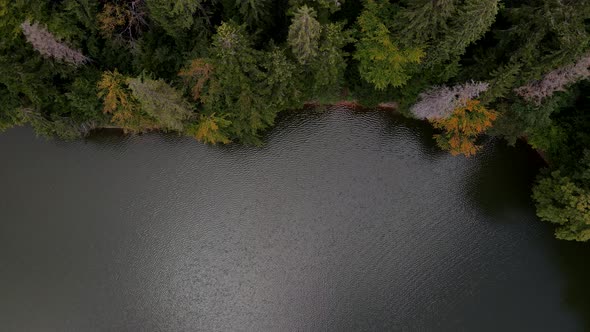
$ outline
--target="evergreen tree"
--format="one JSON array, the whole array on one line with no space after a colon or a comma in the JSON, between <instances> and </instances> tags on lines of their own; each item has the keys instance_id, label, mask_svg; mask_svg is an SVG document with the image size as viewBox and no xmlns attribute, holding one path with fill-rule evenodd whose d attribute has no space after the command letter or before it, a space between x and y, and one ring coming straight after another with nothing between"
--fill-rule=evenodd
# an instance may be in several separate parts
<instances>
[{"instance_id":1,"label":"evergreen tree","mask_svg":"<svg viewBox=\"0 0 590 332\"><path fill-rule=\"evenodd\" d=\"M194 16L198 13L203 16L207 17L207 12L205 8L204 0L146 0L146 4L149 11L150 18L163 28L170 36L177 38L183 37L183 32L185 32L195 24L196 21ZM200 28L209 28L206 26L202 26L201 24Z\"/></svg>"},{"instance_id":2,"label":"evergreen tree","mask_svg":"<svg viewBox=\"0 0 590 332\"><path fill-rule=\"evenodd\" d=\"M173 130L181 132L184 127L183 122L191 116L192 112L191 107L187 101L183 99L181 94L162 80L156 80L143 77L139 78L128 78L126 82L135 99L138 101L142 111L155 120L158 124L158 128L164 130Z\"/></svg>"},{"instance_id":3,"label":"evergreen tree","mask_svg":"<svg viewBox=\"0 0 590 332\"><path fill-rule=\"evenodd\" d=\"M317 56L319 48L319 43L321 32L321 28L320 24L316 19L316 13L311 7L303 6L295 12L292 24L289 28L288 42L293 52L300 63L305 64Z\"/></svg>"},{"instance_id":4,"label":"evergreen tree","mask_svg":"<svg viewBox=\"0 0 590 332\"><path fill-rule=\"evenodd\" d=\"M392 18L392 8L386 0L365 0L365 7L358 19L358 24L360 28L360 35L354 58L359 61L359 69L361 77L374 85L378 89L382 90L390 86L401 87L411 78L411 65L420 63L425 54L421 47L404 47L394 39L388 26L393 25Z\"/></svg>"},{"instance_id":5,"label":"evergreen tree","mask_svg":"<svg viewBox=\"0 0 590 332\"><path fill-rule=\"evenodd\" d=\"M103 112L111 116L111 122L128 132L139 132L151 129L155 129L157 126L156 122L144 115L141 111L139 102L133 96L126 83L128 78L121 74L116 69L112 72L108 71L103 73L102 77L97 86L99 91L98 95L103 101Z\"/></svg>"},{"instance_id":6,"label":"evergreen tree","mask_svg":"<svg viewBox=\"0 0 590 332\"><path fill-rule=\"evenodd\" d=\"M298 90L294 88L292 82L295 66L288 62L283 52L276 50L269 52L262 52L252 48L252 43L243 26L239 26L233 23L223 23L218 29L217 33L214 37L210 53L212 58L197 60L196 64L202 66L208 65L212 70L209 75L205 88L196 90L199 97L203 104L203 112L207 115L216 114L230 123L225 130L228 136L247 143L259 143L258 135L260 131L272 125L276 116L279 111L296 104ZM205 74L204 70L210 71L204 68L195 72L196 76Z\"/></svg>"}]
</instances>

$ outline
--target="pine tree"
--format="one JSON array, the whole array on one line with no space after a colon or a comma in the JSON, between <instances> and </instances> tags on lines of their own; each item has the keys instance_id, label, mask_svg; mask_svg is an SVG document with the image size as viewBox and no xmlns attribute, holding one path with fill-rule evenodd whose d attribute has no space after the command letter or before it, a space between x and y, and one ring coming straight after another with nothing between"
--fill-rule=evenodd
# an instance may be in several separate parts
<instances>
[{"instance_id":1,"label":"pine tree","mask_svg":"<svg viewBox=\"0 0 590 332\"><path fill-rule=\"evenodd\" d=\"M306 6L302 6L295 12L291 26L289 27L288 42L293 52L300 63L304 64L308 62L318 55L319 43L321 32L321 28L320 24L316 19L316 12L311 8Z\"/></svg>"},{"instance_id":2,"label":"pine tree","mask_svg":"<svg viewBox=\"0 0 590 332\"><path fill-rule=\"evenodd\" d=\"M494 22L499 9L499 0L466 0L464 4L457 8L457 12L451 16L448 24L448 28L440 40L435 41L433 46L427 50L427 55L425 62L425 66L432 66L449 61L457 61L459 56L463 54L468 46L483 36L489 29Z\"/></svg>"},{"instance_id":3,"label":"pine tree","mask_svg":"<svg viewBox=\"0 0 590 332\"><path fill-rule=\"evenodd\" d=\"M142 111L155 120L158 124L159 129L168 130L182 131L184 127L183 122L189 118L192 113L191 106L185 101L180 93L162 80L155 80L147 78L128 78L126 82L134 97L139 102Z\"/></svg>"},{"instance_id":4,"label":"pine tree","mask_svg":"<svg viewBox=\"0 0 590 332\"><path fill-rule=\"evenodd\" d=\"M104 72L101 79L98 83L97 87L99 91L98 95L103 101L103 112L111 116L111 122L128 132L139 132L157 128L157 123L141 113L140 104L133 96L126 83L128 78L121 74L116 69L112 72L108 71Z\"/></svg>"},{"instance_id":5,"label":"pine tree","mask_svg":"<svg viewBox=\"0 0 590 332\"><path fill-rule=\"evenodd\" d=\"M235 5L244 23L249 26L255 26L269 20L269 14L268 10L271 4L271 0L235 0Z\"/></svg>"},{"instance_id":6,"label":"pine tree","mask_svg":"<svg viewBox=\"0 0 590 332\"><path fill-rule=\"evenodd\" d=\"M209 63L208 63L203 59L195 59L190 62L187 68L180 71L178 75L183 78L185 86L191 86L191 95L194 101L200 101L205 85L209 80L213 73L213 66Z\"/></svg>"},{"instance_id":7,"label":"pine tree","mask_svg":"<svg viewBox=\"0 0 590 332\"><path fill-rule=\"evenodd\" d=\"M388 1L382 0L365 0L365 7L357 21L360 28L360 36L354 58L359 61L359 69L361 77L374 85L377 89L382 90L389 86L398 87L403 86L411 77L410 69L411 65L420 63L425 54L421 47L410 47L406 48L395 42L388 26L393 24L388 20L391 9Z\"/></svg>"},{"instance_id":8,"label":"pine tree","mask_svg":"<svg viewBox=\"0 0 590 332\"><path fill-rule=\"evenodd\" d=\"M213 113L209 115L200 114L198 123L191 125L187 128L187 134L195 137L198 141L214 145L218 143L227 144L232 141L222 131L232 123L222 117L218 117Z\"/></svg>"},{"instance_id":9,"label":"pine tree","mask_svg":"<svg viewBox=\"0 0 590 332\"><path fill-rule=\"evenodd\" d=\"M229 121L229 125L223 130L227 137L246 143L258 144L260 131L272 125L278 111L294 105L298 100L298 90L293 81L295 77L295 66L287 60L286 56L281 50L275 49L266 52L255 50L252 46L252 42L243 26L239 26L234 23L223 23L214 36L209 59L196 59L188 69L181 73L192 82L193 97L197 96L203 105L203 115L208 116L215 115ZM206 74L208 78L204 79Z\"/></svg>"},{"instance_id":10,"label":"pine tree","mask_svg":"<svg viewBox=\"0 0 590 332\"><path fill-rule=\"evenodd\" d=\"M185 32L195 24L195 16L198 11L202 16L207 17L207 11L204 4L205 0L146 0L146 4L149 11L149 17L158 24L172 37L179 38L183 36L183 32Z\"/></svg>"}]
</instances>

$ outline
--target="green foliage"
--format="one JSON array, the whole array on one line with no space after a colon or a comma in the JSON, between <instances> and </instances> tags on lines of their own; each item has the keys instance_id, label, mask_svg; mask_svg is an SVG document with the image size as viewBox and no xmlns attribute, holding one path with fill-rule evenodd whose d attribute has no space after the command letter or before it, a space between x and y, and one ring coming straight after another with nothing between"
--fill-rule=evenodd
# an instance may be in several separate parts
<instances>
[{"instance_id":1,"label":"green foliage","mask_svg":"<svg viewBox=\"0 0 590 332\"><path fill-rule=\"evenodd\" d=\"M195 22L194 15L199 10L203 10L203 0L146 0L147 8L148 8L151 19L163 28L170 36L178 38L182 36L185 31L192 27Z\"/></svg>"},{"instance_id":2,"label":"green foliage","mask_svg":"<svg viewBox=\"0 0 590 332\"><path fill-rule=\"evenodd\" d=\"M183 130L183 122L190 117L192 113L190 104L185 100L179 92L161 80L155 80L147 78L128 78L126 82L133 95L138 101L141 107L141 110L154 119L158 124L159 129L179 131Z\"/></svg>"},{"instance_id":3,"label":"green foliage","mask_svg":"<svg viewBox=\"0 0 590 332\"><path fill-rule=\"evenodd\" d=\"M510 144L514 144L517 138L522 137L527 137L531 138L535 148L541 149L545 151L557 151L561 145L561 141L556 141L551 148L549 147L550 137L556 139L563 136L558 134L563 131L556 127L551 118L553 114L559 112L560 109L573 102L573 95L569 94L558 94L539 105L527 103L519 99L514 101L499 103L497 108L502 115L497 122L491 133L497 136L503 136ZM545 135L545 133L552 133L552 136Z\"/></svg>"},{"instance_id":4,"label":"green foliage","mask_svg":"<svg viewBox=\"0 0 590 332\"><path fill-rule=\"evenodd\" d=\"M198 123L189 125L186 131L187 135L194 136L198 140L202 142L214 145L218 143L227 144L232 141L223 133L224 129L230 126L231 122L221 117L217 117L214 113L209 115L200 115Z\"/></svg>"},{"instance_id":5,"label":"green foliage","mask_svg":"<svg viewBox=\"0 0 590 332\"><path fill-rule=\"evenodd\" d=\"M562 175L560 171L555 171L548 175L540 177L536 185L533 189L533 198L537 205L537 214L542 220L551 222L558 225L554 235L559 239L567 240L584 241L590 240L590 192L588 186L581 181L577 181L569 177ZM590 161L590 154L586 153L583 162L585 165L585 173L581 175L587 184Z\"/></svg>"},{"instance_id":6,"label":"green foliage","mask_svg":"<svg viewBox=\"0 0 590 332\"><path fill-rule=\"evenodd\" d=\"M528 134L528 141L531 146L535 149L546 152L550 156L554 156L559 154L561 146L567 142L567 134L562 127L551 124L545 127L539 128L534 128L527 130Z\"/></svg>"},{"instance_id":7,"label":"green foliage","mask_svg":"<svg viewBox=\"0 0 590 332\"><path fill-rule=\"evenodd\" d=\"M467 0L457 9L457 13L451 17L444 35L427 51L427 55L425 62L425 66L431 66L450 61L459 61L458 57L464 53L468 45L476 41L483 36L493 23L498 12L498 6L499 0Z\"/></svg>"},{"instance_id":8,"label":"green foliage","mask_svg":"<svg viewBox=\"0 0 590 332\"><path fill-rule=\"evenodd\" d=\"M268 8L270 5L270 0L235 0L235 5L244 23L250 26L254 26L258 23L268 20Z\"/></svg>"},{"instance_id":9,"label":"green foliage","mask_svg":"<svg viewBox=\"0 0 590 332\"><path fill-rule=\"evenodd\" d=\"M313 7L317 9L326 9L333 13L339 10L341 6L345 1L343 0L289 0L289 4L292 8L294 7L309 6Z\"/></svg>"},{"instance_id":10,"label":"green foliage","mask_svg":"<svg viewBox=\"0 0 590 332\"><path fill-rule=\"evenodd\" d=\"M311 73L310 84L306 84L310 89L309 95L311 99L320 98L331 100L338 99L344 83L344 76L347 66L346 58L349 54L343 50L347 44L354 42L350 30L344 30L344 24L340 23L331 23L322 26L322 32L317 56L309 63L307 73Z\"/></svg>"},{"instance_id":11,"label":"green foliage","mask_svg":"<svg viewBox=\"0 0 590 332\"><path fill-rule=\"evenodd\" d=\"M317 56L319 49L319 41L321 33L321 28L320 24L316 19L316 13L311 7L303 6L295 12L291 26L289 27L288 42L295 56L301 64L305 64Z\"/></svg>"},{"instance_id":12,"label":"green foliage","mask_svg":"<svg viewBox=\"0 0 590 332\"><path fill-rule=\"evenodd\" d=\"M19 105L18 99L15 95L11 94L8 90L5 85L0 85L0 105L2 105L2 111L0 111L0 132L1 132L16 125L20 124L21 120L18 115L19 111L18 109Z\"/></svg>"},{"instance_id":13,"label":"green foliage","mask_svg":"<svg viewBox=\"0 0 590 332\"><path fill-rule=\"evenodd\" d=\"M141 112L139 102L133 96L127 85L128 77L121 74L115 69L113 72L107 71L102 74L102 77L97 86L98 90L98 97L103 100L103 112L111 116L111 122L126 131L131 132L139 132L155 128L156 124L145 117Z\"/></svg>"},{"instance_id":14,"label":"green foliage","mask_svg":"<svg viewBox=\"0 0 590 332\"><path fill-rule=\"evenodd\" d=\"M298 91L293 83L295 66L289 62L283 52L279 50L264 52L258 51L251 47L252 43L243 26L239 26L233 23L222 23L213 39L213 45L210 51L211 58L201 63L210 63L214 69L206 85L202 90L200 98L203 104L205 114L217 114L231 122L227 130L230 138L253 144L259 144L258 134L273 124L276 115L279 111L296 105Z\"/></svg>"},{"instance_id":15,"label":"green foliage","mask_svg":"<svg viewBox=\"0 0 590 332\"><path fill-rule=\"evenodd\" d=\"M381 0L366 0L366 4L365 8L358 19L358 23L360 28L360 36L354 58L359 61L359 69L361 77L367 81L375 85L377 89L382 90L386 88L390 85L396 87L403 86L410 78L410 65L420 63L425 54L421 47L416 47L405 48L396 43L393 38L387 25L388 22L382 18L388 12L387 1Z\"/></svg>"}]
</instances>

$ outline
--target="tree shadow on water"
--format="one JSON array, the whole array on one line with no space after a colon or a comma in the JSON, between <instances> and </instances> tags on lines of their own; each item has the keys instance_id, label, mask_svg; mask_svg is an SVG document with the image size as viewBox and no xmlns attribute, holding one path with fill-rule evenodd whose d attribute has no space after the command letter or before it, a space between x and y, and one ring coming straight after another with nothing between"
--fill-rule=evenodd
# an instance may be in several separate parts
<instances>
[{"instance_id":1,"label":"tree shadow on water","mask_svg":"<svg viewBox=\"0 0 590 332\"><path fill-rule=\"evenodd\" d=\"M477 170L471 173L467 181L467 195L477 207L494 221L506 221L511 219L501 218L507 211L522 210L528 210L534 213L534 204L531 198L531 190L539 170L546 165L540 156L523 142L518 142L515 147L507 146L503 141L496 141L486 148L482 155L477 157ZM562 297L563 305L573 312L582 323L585 330L590 330L590 243L580 243L553 239L551 233L536 239L542 242L536 245L549 248L550 257L564 277L564 285L562 291ZM553 228L547 223L546 231L551 232Z\"/></svg>"},{"instance_id":2,"label":"tree shadow on water","mask_svg":"<svg viewBox=\"0 0 590 332\"><path fill-rule=\"evenodd\" d=\"M519 142L514 147L508 146L505 142L498 139L488 139L484 144L483 150L470 161L474 163L475 170L466 177L466 197L484 213L489 216L501 216L506 210L528 208L532 207L531 190L538 172L544 165L542 159L530 148L525 143Z\"/></svg>"},{"instance_id":3,"label":"tree shadow on water","mask_svg":"<svg viewBox=\"0 0 590 332\"><path fill-rule=\"evenodd\" d=\"M407 139L409 134L412 139L416 141L425 159L431 162L433 162L441 158L448 157L448 152L441 149L437 146L433 137L436 132L434 128L426 121L406 117L400 114L384 111L379 111L385 123L383 127L383 135L386 139L395 140L402 137ZM403 131L399 129L403 127Z\"/></svg>"},{"instance_id":4,"label":"tree shadow on water","mask_svg":"<svg viewBox=\"0 0 590 332\"><path fill-rule=\"evenodd\" d=\"M559 266L561 271L565 276L565 288L563 291L564 296L563 298L564 304L576 314L583 324L584 330L590 331L590 243L583 243L559 240L555 240L556 257L559 261Z\"/></svg>"}]
</instances>

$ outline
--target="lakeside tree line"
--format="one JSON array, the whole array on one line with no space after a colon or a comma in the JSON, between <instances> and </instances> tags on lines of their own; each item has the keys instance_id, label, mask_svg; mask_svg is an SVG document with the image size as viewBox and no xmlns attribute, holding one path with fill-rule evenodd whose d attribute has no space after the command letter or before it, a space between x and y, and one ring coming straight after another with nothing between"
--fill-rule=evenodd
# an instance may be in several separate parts
<instances>
[{"instance_id":1,"label":"lakeside tree line","mask_svg":"<svg viewBox=\"0 0 590 332\"><path fill-rule=\"evenodd\" d=\"M353 100L367 107L394 100L403 114L430 121L439 131L435 138L438 145L454 154L473 155L479 150L478 137L483 133L502 137L512 144L520 137L547 156L550 166L540 177L532 192L540 218L557 224L557 238L582 241L590 240L590 84L590 0L168 0L0 0L0 130L27 123L39 134L71 139L86 135L95 128L116 127L133 134L154 130L177 132L210 144L236 142L259 145L261 132L271 127L279 111L302 108L304 102L331 103L341 100Z\"/></svg>"}]
</instances>

